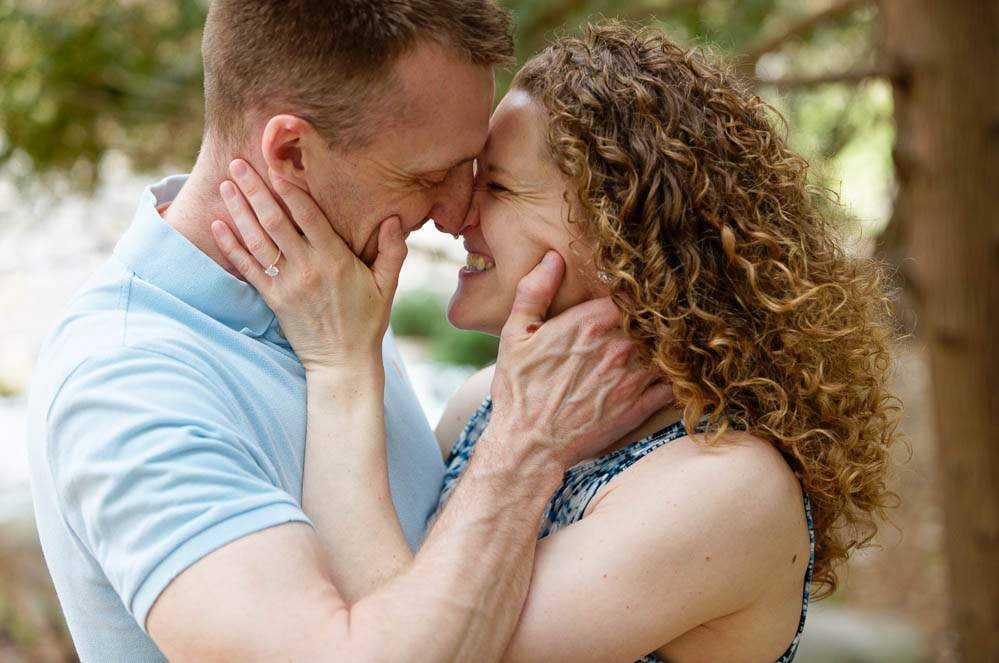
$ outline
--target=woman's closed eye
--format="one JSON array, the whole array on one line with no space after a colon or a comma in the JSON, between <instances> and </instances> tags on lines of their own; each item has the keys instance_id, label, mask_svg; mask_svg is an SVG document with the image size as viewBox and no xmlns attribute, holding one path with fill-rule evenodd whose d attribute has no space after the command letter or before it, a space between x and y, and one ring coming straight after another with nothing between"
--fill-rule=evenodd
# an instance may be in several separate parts
<instances>
[{"instance_id":1,"label":"woman's closed eye","mask_svg":"<svg viewBox=\"0 0 999 663\"><path fill-rule=\"evenodd\" d=\"M475 188L480 190L484 190L489 191L493 193L507 193L511 190L499 183L495 181L488 181Z\"/></svg>"}]
</instances>

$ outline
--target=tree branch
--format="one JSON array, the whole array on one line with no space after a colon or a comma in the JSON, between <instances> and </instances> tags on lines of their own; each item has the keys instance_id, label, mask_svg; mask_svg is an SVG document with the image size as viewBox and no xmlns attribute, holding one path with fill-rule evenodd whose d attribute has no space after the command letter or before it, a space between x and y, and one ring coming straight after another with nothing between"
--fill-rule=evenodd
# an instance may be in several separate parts
<instances>
[{"instance_id":1,"label":"tree branch","mask_svg":"<svg viewBox=\"0 0 999 663\"><path fill-rule=\"evenodd\" d=\"M773 86L780 90L797 89L815 87L829 84L846 83L857 83L872 78L891 79L896 72L882 66L869 67L812 76L797 77L793 76L775 79L768 79L756 78L756 84L762 86Z\"/></svg>"},{"instance_id":2,"label":"tree branch","mask_svg":"<svg viewBox=\"0 0 999 663\"><path fill-rule=\"evenodd\" d=\"M816 27L845 15L863 6L870 4L870 0L837 0L825 9L813 14L802 18L786 26L783 31L761 40L747 49L746 57L753 66L764 55L778 49L786 43Z\"/></svg>"}]
</instances>

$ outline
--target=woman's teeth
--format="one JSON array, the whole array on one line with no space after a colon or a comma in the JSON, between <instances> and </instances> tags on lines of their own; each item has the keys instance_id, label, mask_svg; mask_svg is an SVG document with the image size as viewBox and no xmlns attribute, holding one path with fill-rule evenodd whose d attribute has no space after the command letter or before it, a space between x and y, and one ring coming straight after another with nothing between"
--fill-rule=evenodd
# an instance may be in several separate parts
<instances>
[{"instance_id":1,"label":"woman's teeth","mask_svg":"<svg viewBox=\"0 0 999 663\"><path fill-rule=\"evenodd\" d=\"M490 270L496 265L490 257L479 254L469 253L466 259L466 269L475 272L481 272Z\"/></svg>"}]
</instances>

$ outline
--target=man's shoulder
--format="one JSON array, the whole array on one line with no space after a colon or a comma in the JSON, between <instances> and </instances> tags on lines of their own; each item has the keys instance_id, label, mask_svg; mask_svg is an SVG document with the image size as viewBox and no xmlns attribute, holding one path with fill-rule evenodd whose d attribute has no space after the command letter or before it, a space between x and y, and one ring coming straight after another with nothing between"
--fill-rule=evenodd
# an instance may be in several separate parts
<instances>
[{"instance_id":1,"label":"man's shoulder","mask_svg":"<svg viewBox=\"0 0 999 663\"><path fill-rule=\"evenodd\" d=\"M145 306L133 306L131 290L134 282L132 275L111 261L75 295L64 315L44 342L34 372L32 384L32 410L42 409L47 413L58 399L75 385L87 387L87 398L114 392L117 384L135 382L138 375L173 376L178 383L193 380L215 382L207 370L208 362L199 360L208 356L212 351L191 325Z\"/></svg>"}]
</instances>

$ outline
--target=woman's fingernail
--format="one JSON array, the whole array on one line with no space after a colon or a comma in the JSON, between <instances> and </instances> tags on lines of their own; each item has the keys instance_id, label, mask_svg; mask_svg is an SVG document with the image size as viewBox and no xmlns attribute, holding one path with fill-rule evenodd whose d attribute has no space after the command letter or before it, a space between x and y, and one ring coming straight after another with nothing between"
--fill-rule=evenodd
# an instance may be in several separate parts
<instances>
[{"instance_id":1,"label":"woman's fingernail","mask_svg":"<svg viewBox=\"0 0 999 663\"><path fill-rule=\"evenodd\" d=\"M234 175L238 177L245 176L247 171L246 164L241 160L238 159L233 161L231 165L231 169Z\"/></svg>"},{"instance_id":2,"label":"woman's fingernail","mask_svg":"<svg viewBox=\"0 0 999 663\"><path fill-rule=\"evenodd\" d=\"M226 180L221 183L220 188L222 196L226 199L230 199L234 198L235 194L235 187L230 181Z\"/></svg>"}]
</instances>

